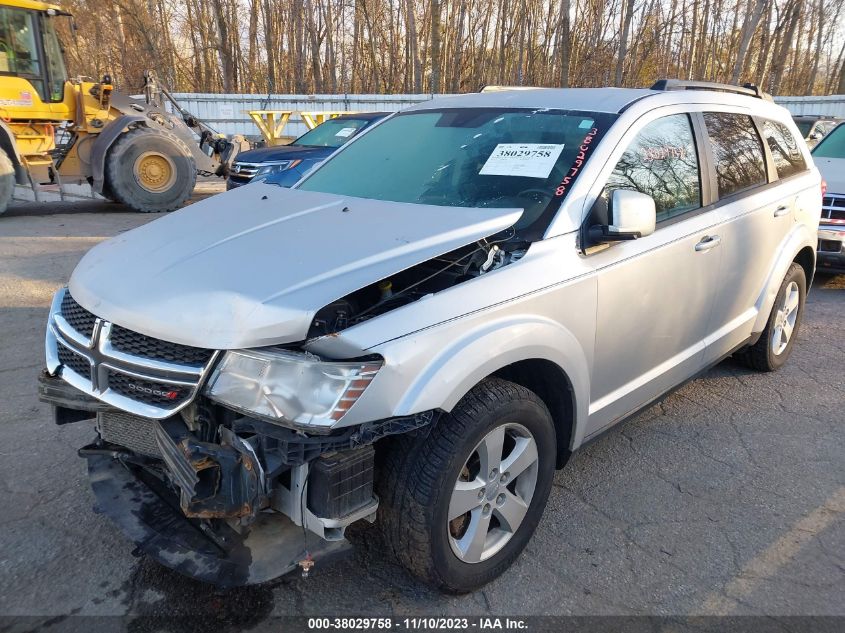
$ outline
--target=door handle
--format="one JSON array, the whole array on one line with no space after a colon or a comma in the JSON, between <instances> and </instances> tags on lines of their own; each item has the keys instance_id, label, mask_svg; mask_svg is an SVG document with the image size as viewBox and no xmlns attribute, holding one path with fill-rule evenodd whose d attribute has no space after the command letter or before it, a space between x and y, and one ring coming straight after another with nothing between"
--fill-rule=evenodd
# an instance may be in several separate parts
<instances>
[{"instance_id":1,"label":"door handle","mask_svg":"<svg viewBox=\"0 0 845 633\"><path fill-rule=\"evenodd\" d=\"M699 241L695 246L695 251L700 252L707 251L719 245L722 239L717 235L712 236L706 236Z\"/></svg>"},{"instance_id":2,"label":"door handle","mask_svg":"<svg viewBox=\"0 0 845 633\"><path fill-rule=\"evenodd\" d=\"M781 205L779 206L778 206L774 213L774 217L781 217L788 214L790 210L790 208L786 205Z\"/></svg>"}]
</instances>

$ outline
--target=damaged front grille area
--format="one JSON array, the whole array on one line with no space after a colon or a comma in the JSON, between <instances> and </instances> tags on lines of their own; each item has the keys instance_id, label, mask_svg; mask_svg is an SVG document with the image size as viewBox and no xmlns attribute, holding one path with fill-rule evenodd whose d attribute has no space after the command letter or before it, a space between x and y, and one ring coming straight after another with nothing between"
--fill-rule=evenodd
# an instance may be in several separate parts
<instances>
[{"instance_id":1,"label":"damaged front grille area","mask_svg":"<svg viewBox=\"0 0 845 633\"><path fill-rule=\"evenodd\" d=\"M103 441L126 448L140 455L161 459L161 453L155 439L154 420L115 410L97 413L97 429Z\"/></svg>"},{"instance_id":2,"label":"damaged front grille area","mask_svg":"<svg viewBox=\"0 0 845 633\"><path fill-rule=\"evenodd\" d=\"M162 341L134 332L98 318L80 306L66 288L59 291L54 298L48 325L46 349L48 372L52 375L60 374L63 380L82 392L119 409L148 418L163 419L178 411L194 399L216 357L216 351Z\"/></svg>"},{"instance_id":3,"label":"damaged front grille area","mask_svg":"<svg viewBox=\"0 0 845 633\"><path fill-rule=\"evenodd\" d=\"M112 325L110 341L113 348L122 352L148 358L185 365L202 365L208 362L213 354L212 350L177 344L146 336L119 326Z\"/></svg>"},{"instance_id":4,"label":"damaged front grille area","mask_svg":"<svg viewBox=\"0 0 845 633\"><path fill-rule=\"evenodd\" d=\"M114 410L97 411L97 427L101 441L82 450L85 456L107 454L161 475L178 496L181 511L186 517L203 519L220 518L242 519L248 523L255 520L257 511L269 507L289 514L299 503L290 500L291 491L310 481L307 508L319 516L334 521L372 506L374 442L389 435L411 432L431 424L437 417L436 412L430 411L403 418L382 420L329 436L310 437L258 420L215 415L216 423L204 420L190 407L179 415L163 420L154 420ZM314 468L314 476L295 484L291 477L302 477Z\"/></svg>"}]
</instances>

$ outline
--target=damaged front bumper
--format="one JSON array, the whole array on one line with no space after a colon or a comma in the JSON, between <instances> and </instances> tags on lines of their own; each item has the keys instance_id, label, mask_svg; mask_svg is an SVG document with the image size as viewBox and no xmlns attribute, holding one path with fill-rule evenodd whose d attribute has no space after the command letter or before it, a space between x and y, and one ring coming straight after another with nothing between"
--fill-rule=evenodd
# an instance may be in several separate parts
<instances>
[{"instance_id":1,"label":"damaged front bumper","mask_svg":"<svg viewBox=\"0 0 845 633\"><path fill-rule=\"evenodd\" d=\"M434 411L406 418L385 420L339 431L333 435L310 436L257 419L240 416L203 399L161 421L125 413L82 393L64 381L45 372L40 376L40 399L53 405L58 424L96 418L97 440L79 451L86 458L97 510L110 518L137 546L138 551L187 576L223 587L260 583L349 549L343 532L354 521L374 519L379 502L373 493L374 442L387 435L412 431L432 423ZM306 538L307 531L321 538Z\"/></svg>"}]
</instances>

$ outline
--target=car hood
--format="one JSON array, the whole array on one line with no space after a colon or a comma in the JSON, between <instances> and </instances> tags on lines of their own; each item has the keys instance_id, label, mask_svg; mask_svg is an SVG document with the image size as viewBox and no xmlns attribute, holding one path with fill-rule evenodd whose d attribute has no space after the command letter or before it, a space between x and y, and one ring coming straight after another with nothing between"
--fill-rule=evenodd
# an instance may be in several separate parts
<instances>
[{"instance_id":1,"label":"car hood","mask_svg":"<svg viewBox=\"0 0 845 633\"><path fill-rule=\"evenodd\" d=\"M208 198L165 217L101 243L84 256L72 274L68 288L78 303L99 317L144 334L177 343L215 349L253 347L304 340L316 311L333 301L399 271L512 226L523 212L518 209L480 209L396 203L287 189L259 183Z\"/></svg>"},{"instance_id":2,"label":"car hood","mask_svg":"<svg viewBox=\"0 0 845 633\"><path fill-rule=\"evenodd\" d=\"M237 162L254 163L261 163L274 161L313 158L319 159L327 157L333 153L337 148L325 147L314 147L289 145L287 146L279 146L259 148L240 153L237 157Z\"/></svg>"},{"instance_id":3,"label":"car hood","mask_svg":"<svg viewBox=\"0 0 845 633\"><path fill-rule=\"evenodd\" d=\"M814 157L813 159L823 178L827 184L827 191L834 194L845 195L845 158L836 158Z\"/></svg>"}]
</instances>

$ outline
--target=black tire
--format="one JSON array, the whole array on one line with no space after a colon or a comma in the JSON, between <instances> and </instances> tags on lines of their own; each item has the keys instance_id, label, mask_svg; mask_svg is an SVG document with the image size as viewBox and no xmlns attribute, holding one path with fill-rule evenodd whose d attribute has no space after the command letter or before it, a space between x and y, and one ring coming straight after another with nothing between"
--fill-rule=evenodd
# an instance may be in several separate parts
<instances>
[{"instance_id":1,"label":"black tire","mask_svg":"<svg viewBox=\"0 0 845 633\"><path fill-rule=\"evenodd\" d=\"M9 204L12 199L16 182L14 165L4 150L0 150L0 214L4 213L7 209Z\"/></svg>"},{"instance_id":2,"label":"black tire","mask_svg":"<svg viewBox=\"0 0 845 633\"><path fill-rule=\"evenodd\" d=\"M526 546L541 519L551 487L555 468L556 444L554 425L549 411L537 395L522 386L496 378L485 380L468 393L449 414L442 417L427 435L407 435L396 438L382 450L378 487L380 495L379 524L388 546L399 561L415 576L440 590L452 593L465 593L481 587L506 571ZM506 424L517 424L528 430L536 443L537 453L536 483L525 515L515 532L499 551L481 562L467 563L458 557L450 544L450 534L453 524L447 521L452 492L468 458L491 430Z\"/></svg>"},{"instance_id":3,"label":"black tire","mask_svg":"<svg viewBox=\"0 0 845 633\"><path fill-rule=\"evenodd\" d=\"M736 357L752 369L763 372L775 371L784 365L791 353L802 321L806 296L806 275L804 270L798 263L792 263L789 268L776 297L766 327L757 342L738 353ZM786 300L787 289L793 283L797 285L798 291L798 305L792 333L784 348L779 353L775 353L773 342L773 337L777 328L780 311Z\"/></svg>"},{"instance_id":4,"label":"black tire","mask_svg":"<svg viewBox=\"0 0 845 633\"><path fill-rule=\"evenodd\" d=\"M114 193L111 190L107 182L104 182L103 189L100 194L102 196L107 200L112 203L120 204L120 201L116 198Z\"/></svg>"},{"instance_id":5,"label":"black tire","mask_svg":"<svg viewBox=\"0 0 845 633\"><path fill-rule=\"evenodd\" d=\"M180 208L188 199L193 191L196 181L196 165L189 149L179 138L163 130L153 128L139 127L126 132L115 142L106 158L104 192L108 193L107 197L118 201L139 212L166 212ZM139 173L139 168L151 157L159 162L152 176Z\"/></svg>"}]
</instances>

